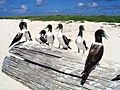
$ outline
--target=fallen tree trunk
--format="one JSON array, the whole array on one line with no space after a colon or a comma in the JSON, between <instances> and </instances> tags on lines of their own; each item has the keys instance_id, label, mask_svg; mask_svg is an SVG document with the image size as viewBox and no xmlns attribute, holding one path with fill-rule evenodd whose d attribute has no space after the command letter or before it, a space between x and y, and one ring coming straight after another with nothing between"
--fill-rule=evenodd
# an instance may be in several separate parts
<instances>
[{"instance_id":1,"label":"fallen tree trunk","mask_svg":"<svg viewBox=\"0 0 120 90\"><path fill-rule=\"evenodd\" d=\"M24 44L14 46L9 52L15 55L24 59L24 60L21 59L14 56L6 56L5 59L3 63L2 71L16 80L20 81L21 82L27 86L34 90L77 90L83 88L83 89L87 90L92 89L99 89L103 90L107 88L114 89L120 89L120 83L118 82L114 82L116 83L114 86L114 83L110 81L113 76L114 78L114 75L110 73L115 71L113 69L109 67L99 67L94 70L88 79L86 83L83 87L81 87L80 83L81 77L81 72L83 71L84 65L85 60L82 60L83 56L79 54L71 53L67 51L62 51L58 49L52 48L52 49L48 47L36 44L28 44L24 45Z\"/></svg>"}]
</instances>

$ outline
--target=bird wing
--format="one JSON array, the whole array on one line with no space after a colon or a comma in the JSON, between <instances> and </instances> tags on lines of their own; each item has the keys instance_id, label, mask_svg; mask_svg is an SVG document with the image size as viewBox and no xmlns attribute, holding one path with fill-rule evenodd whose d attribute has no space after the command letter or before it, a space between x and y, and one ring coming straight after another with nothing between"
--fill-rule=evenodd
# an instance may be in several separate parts
<instances>
[{"instance_id":1,"label":"bird wing","mask_svg":"<svg viewBox=\"0 0 120 90\"><path fill-rule=\"evenodd\" d=\"M43 36L41 34L40 39L43 43L46 43L47 41L47 35Z\"/></svg>"},{"instance_id":2,"label":"bird wing","mask_svg":"<svg viewBox=\"0 0 120 90\"><path fill-rule=\"evenodd\" d=\"M23 35L24 34L19 32L14 38L12 42L9 47L13 45L13 44L17 42L22 38Z\"/></svg>"},{"instance_id":3,"label":"bird wing","mask_svg":"<svg viewBox=\"0 0 120 90\"><path fill-rule=\"evenodd\" d=\"M88 48L88 46L87 48L86 43L84 39L83 41L83 45L84 45L87 51Z\"/></svg>"},{"instance_id":4,"label":"bird wing","mask_svg":"<svg viewBox=\"0 0 120 90\"><path fill-rule=\"evenodd\" d=\"M55 36L53 34L53 42L55 40Z\"/></svg>"},{"instance_id":5,"label":"bird wing","mask_svg":"<svg viewBox=\"0 0 120 90\"><path fill-rule=\"evenodd\" d=\"M64 35L62 36L64 41L67 46L69 45L69 39Z\"/></svg>"},{"instance_id":6,"label":"bird wing","mask_svg":"<svg viewBox=\"0 0 120 90\"><path fill-rule=\"evenodd\" d=\"M83 71L87 71L91 69L96 66L97 63L101 60L103 53L104 50L103 45L100 45L92 44L87 58L85 65L85 70Z\"/></svg>"},{"instance_id":7,"label":"bird wing","mask_svg":"<svg viewBox=\"0 0 120 90\"><path fill-rule=\"evenodd\" d=\"M31 41L32 41L31 35L29 31L28 32L29 36Z\"/></svg>"},{"instance_id":8,"label":"bird wing","mask_svg":"<svg viewBox=\"0 0 120 90\"><path fill-rule=\"evenodd\" d=\"M101 59L103 54L103 51L104 49L102 44L92 44L90 49L85 65L83 73L82 71L83 76L82 74L81 85L83 85L86 81L86 80L93 69L95 69L96 66Z\"/></svg>"},{"instance_id":9,"label":"bird wing","mask_svg":"<svg viewBox=\"0 0 120 90\"><path fill-rule=\"evenodd\" d=\"M75 42L77 45L77 39L76 37Z\"/></svg>"}]
</instances>

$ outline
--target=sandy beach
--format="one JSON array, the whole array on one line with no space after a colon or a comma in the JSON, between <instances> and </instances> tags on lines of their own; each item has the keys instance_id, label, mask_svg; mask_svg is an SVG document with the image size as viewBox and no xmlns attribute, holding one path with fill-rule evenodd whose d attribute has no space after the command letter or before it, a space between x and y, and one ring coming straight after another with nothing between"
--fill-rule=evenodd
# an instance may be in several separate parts
<instances>
[{"instance_id":1,"label":"sandy beach","mask_svg":"<svg viewBox=\"0 0 120 90\"><path fill-rule=\"evenodd\" d=\"M69 50L69 52L77 53L77 48L75 42L76 37L77 37L79 25L84 25L85 29L84 34L84 36L83 36L86 41L88 47L90 48L91 43L94 42L94 32L98 29L102 27L106 32L109 37L109 40L103 39L103 43L105 47L105 51L102 59L100 62L100 64L105 65L112 66L110 67L116 68L116 73L119 68L120 70L120 56L119 58L120 52L120 46L119 48L120 42L120 26L115 27L114 25L110 25L109 23L102 22L98 23L94 22L90 22L84 21L86 22L82 23L80 21L69 23L68 21L64 22L58 21L32 21L28 20L26 21L28 25L28 29L31 33L33 40L34 43L38 43L35 41L35 37L40 31L40 30L44 29L48 24L52 24L53 26L53 32L55 36L56 37L58 30L55 30L55 29L57 26L57 24L62 23L64 26L64 32L72 41L70 44L70 45L72 49L73 50ZM21 20L3 19L1 19L0 22L0 58L0 69L3 69L2 68L2 63L4 59L4 58L8 53L8 47L10 44L15 35L20 31L19 26L18 26ZM12 79L8 76L6 75L0 70L0 90L31 90L27 87L26 87L20 83ZM57 38L55 38L55 42L53 46L56 47L58 47L58 43ZM86 51L84 56L86 57L88 53L89 49L88 51ZM120 25L120 23L115 23L116 25ZM119 71L118 74L120 74Z\"/></svg>"}]
</instances>

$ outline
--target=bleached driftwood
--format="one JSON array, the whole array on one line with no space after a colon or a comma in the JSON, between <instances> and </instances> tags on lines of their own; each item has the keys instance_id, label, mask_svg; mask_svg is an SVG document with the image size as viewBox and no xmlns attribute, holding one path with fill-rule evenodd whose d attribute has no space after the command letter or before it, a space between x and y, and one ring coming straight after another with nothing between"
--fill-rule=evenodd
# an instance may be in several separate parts
<instances>
[{"instance_id":1,"label":"bleached driftwood","mask_svg":"<svg viewBox=\"0 0 120 90\"><path fill-rule=\"evenodd\" d=\"M103 90L110 89L119 90L120 88L120 82L114 82L110 81L114 76L114 75L110 73L115 71L113 68L109 67L97 67L90 75L86 83L83 87L81 87L80 83L81 77L81 72L83 71L84 65L85 60L82 60L82 55L68 52L69 51L63 51L58 49L52 48L52 49L46 46L44 46L36 44L29 44L23 45L25 44L21 44L13 47L9 52L24 59L25 60L22 60L14 56L6 56L3 63L2 71L16 80L21 82L25 85L29 87L34 90L78 90L82 88L83 88L83 90L90 90L88 89L96 90L98 89Z\"/></svg>"}]
</instances>

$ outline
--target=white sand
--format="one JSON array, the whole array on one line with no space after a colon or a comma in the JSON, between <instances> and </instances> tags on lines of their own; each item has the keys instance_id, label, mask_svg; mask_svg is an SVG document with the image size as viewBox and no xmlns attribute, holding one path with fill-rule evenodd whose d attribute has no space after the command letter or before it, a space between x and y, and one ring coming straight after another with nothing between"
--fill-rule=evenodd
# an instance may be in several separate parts
<instances>
[{"instance_id":1,"label":"white sand","mask_svg":"<svg viewBox=\"0 0 120 90\"><path fill-rule=\"evenodd\" d=\"M120 27L118 27L116 28L110 25L104 25L104 23L100 23L88 22L83 23L77 22L66 24L62 22L62 23L64 26L64 33L73 40L72 41L70 44L70 45L72 48L73 49L68 51L77 53L77 49L75 43L75 39L78 33L78 29L79 25L84 25L85 29L84 36L85 41L86 39L87 45L89 48L92 42L94 42L94 32L102 26L103 26L104 31L105 30L109 37L109 39L107 40L104 39L103 41L105 48L104 56L103 57L101 61L101 63L107 65L112 65L106 62L110 61L108 62L113 63L117 63L112 66L114 69L115 67L120 69L120 57L119 58L120 52ZM19 30L19 27L18 27L20 20L6 20L2 19L4 20L0 20L0 54L0 65L2 68L2 63L4 59L5 56L7 55L8 47L10 44L12 40ZM29 89L20 83L12 79L0 71L0 90L29 90ZM53 26L53 32L55 33L55 37L58 31L54 29L56 28L58 23L60 23L60 21L56 22L57 21L45 21L47 22L39 21L31 21L33 22L27 21L28 25L28 29L29 29L32 35L33 40L36 42L35 39L34 39L38 32L48 25L48 24L52 24ZM58 42L56 37L54 45L56 47L58 47ZM85 53L85 57L87 55L88 51ZM118 62L119 64L117 64Z\"/></svg>"}]
</instances>

